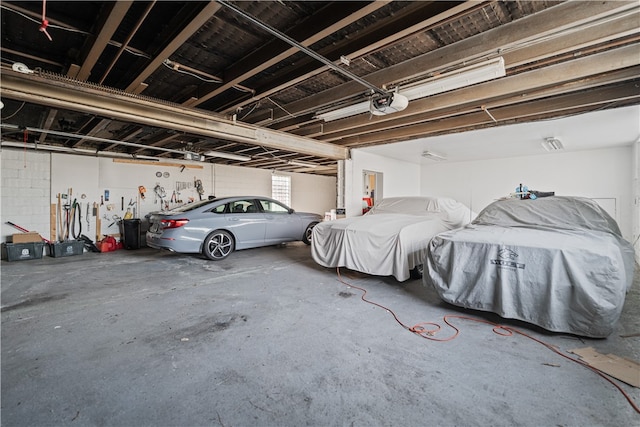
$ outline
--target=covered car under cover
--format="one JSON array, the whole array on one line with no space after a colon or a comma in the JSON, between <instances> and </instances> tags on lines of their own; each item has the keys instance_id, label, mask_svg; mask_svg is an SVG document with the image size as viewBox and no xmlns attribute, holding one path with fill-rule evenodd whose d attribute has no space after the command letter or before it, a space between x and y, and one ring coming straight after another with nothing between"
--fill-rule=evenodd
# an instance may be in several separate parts
<instances>
[{"instance_id":1,"label":"covered car under cover","mask_svg":"<svg viewBox=\"0 0 640 427\"><path fill-rule=\"evenodd\" d=\"M442 300L458 306L493 312L505 318L519 319L539 326L548 330L598 338L606 337L612 332L620 316L625 298L633 280L634 254L632 245L623 239L616 221L593 200L585 198L554 196L532 200L511 199L494 202L483 210L472 223L461 229L440 234L431 241L426 261L423 282L426 286L434 286Z\"/></svg>"},{"instance_id":2,"label":"covered car under cover","mask_svg":"<svg viewBox=\"0 0 640 427\"><path fill-rule=\"evenodd\" d=\"M393 275L397 280L402 281L409 279L411 270L422 264L425 258L429 240L437 233L464 226L472 219L473 214L466 206L450 198L428 197L395 197L382 200L363 216L321 222L314 228L311 241L312 257L319 264L326 267L343 267L369 274L386 276Z\"/></svg>"}]
</instances>

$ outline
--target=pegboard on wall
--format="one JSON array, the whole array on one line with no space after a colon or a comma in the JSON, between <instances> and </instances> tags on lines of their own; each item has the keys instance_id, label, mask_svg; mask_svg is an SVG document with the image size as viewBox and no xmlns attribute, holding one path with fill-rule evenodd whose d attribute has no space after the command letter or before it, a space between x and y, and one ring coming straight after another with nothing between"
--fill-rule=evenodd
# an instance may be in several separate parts
<instances>
[{"instance_id":1,"label":"pegboard on wall","mask_svg":"<svg viewBox=\"0 0 640 427\"><path fill-rule=\"evenodd\" d=\"M167 210L188 202L206 198L213 193L213 165L187 161L174 162L168 161L151 161L128 159L118 159L54 154L52 158L51 219L54 240L64 239L68 211L75 200L81 215L82 233L96 242L106 235L120 237L120 220L124 218L141 218L152 212ZM78 234L79 225L76 218L76 225L73 230ZM73 238L72 232L65 234Z\"/></svg>"},{"instance_id":2,"label":"pegboard on wall","mask_svg":"<svg viewBox=\"0 0 640 427\"><path fill-rule=\"evenodd\" d=\"M134 217L143 219L149 213L169 210L183 204L205 199L212 194L213 165L187 161L174 162L170 161L151 161L128 159L101 159L100 173L98 185L103 191L114 189L115 203L115 215L125 216L127 207L131 209ZM101 225L105 234L114 235L118 230L109 230L111 222ZM113 215L107 214L107 218L113 219ZM125 201L124 207L122 201L123 196ZM133 201L133 206L128 205Z\"/></svg>"}]
</instances>

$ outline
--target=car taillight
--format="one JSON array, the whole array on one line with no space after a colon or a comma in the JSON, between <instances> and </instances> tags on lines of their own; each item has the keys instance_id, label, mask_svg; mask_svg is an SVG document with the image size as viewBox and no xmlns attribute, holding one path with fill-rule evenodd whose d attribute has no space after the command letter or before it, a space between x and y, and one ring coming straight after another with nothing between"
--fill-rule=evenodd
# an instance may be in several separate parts
<instances>
[{"instance_id":1,"label":"car taillight","mask_svg":"<svg viewBox=\"0 0 640 427\"><path fill-rule=\"evenodd\" d=\"M161 228L164 229L178 228L183 226L189 222L189 220L187 219L163 219L159 222L161 222Z\"/></svg>"}]
</instances>

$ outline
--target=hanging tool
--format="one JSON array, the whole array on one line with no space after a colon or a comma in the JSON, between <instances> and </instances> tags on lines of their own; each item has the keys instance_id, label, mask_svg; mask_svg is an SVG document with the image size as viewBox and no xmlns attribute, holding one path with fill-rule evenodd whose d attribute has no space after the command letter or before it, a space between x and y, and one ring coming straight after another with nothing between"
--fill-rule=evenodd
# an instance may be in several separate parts
<instances>
[{"instance_id":1,"label":"hanging tool","mask_svg":"<svg viewBox=\"0 0 640 427\"><path fill-rule=\"evenodd\" d=\"M65 212L63 222L64 220L63 227L62 240L64 241L68 240L70 232L72 203L71 200L72 190L70 187L67 196L67 202L62 206Z\"/></svg>"},{"instance_id":2,"label":"hanging tool","mask_svg":"<svg viewBox=\"0 0 640 427\"><path fill-rule=\"evenodd\" d=\"M119 221L120 221L123 219L117 215L114 215L112 216L113 222L107 226L109 227L107 228L111 227ZM105 213L105 219L109 219L108 218Z\"/></svg>"},{"instance_id":3,"label":"hanging tool","mask_svg":"<svg viewBox=\"0 0 640 427\"><path fill-rule=\"evenodd\" d=\"M74 200L72 209L71 214L71 234L76 241L82 233L82 227L81 208L81 204ZM78 227L78 231L76 234L76 217L77 219Z\"/></svg>"},{"instance_id":4,"label":"hanging tool","mask_svg":"<svg viewBox=\"0 0 640 427\"><path fill-rule=\"evenodd\" d=\"M57 217L58 225L57 238L58 242L63 240L63 232L62 211L62 205L61 201L62 197L60 193L58 193L57 198Z\"/></svg>"},{"instance_id":5,"label":"hanging tool","mask_svg":"<svg viewBox=\"0 0 640 427\"><path fill-rule=\"evenodd\" d=\"M164 198L166 197L166 193L165 189L158 184L154 187L154 192L156 196L156 198L155 202L157 203L159 198L159 200L161 205L161 210L165 210L165 206L167 205L165 202Z\"/></svg>"},{"instance_id":6,"label":"hanging tool","mask_svg":"<svg viewBox=\"0 0 640 427\"><path fill-rule=\"evenodd\" d=\"M194 184L198 193L200 201L201 199L202 201L202 196L204 193L203 185L201 180L196 178L194 181Z\"/></svg>"},{"instance_id":7,"label":"hanging tool","mask_svg":"<svg viewBox=\"0 0 640 427\"><path fill-rule=\"evenodd\" d=\"M90 204L91 203L87 202L86 211L86 219L87 233L90 229Z\"/></svg>"}]
</instances>

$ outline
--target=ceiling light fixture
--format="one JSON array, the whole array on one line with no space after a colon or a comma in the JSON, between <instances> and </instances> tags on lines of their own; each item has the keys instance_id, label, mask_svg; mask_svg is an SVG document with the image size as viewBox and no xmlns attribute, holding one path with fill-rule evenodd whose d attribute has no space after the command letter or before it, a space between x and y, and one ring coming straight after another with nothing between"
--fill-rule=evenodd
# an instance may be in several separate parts
<instances>
[{"instance_id":1,"label":"ceiling light fixture","mask_svg":"<svg viewBox=\"0 0 640 427\"><path fill-rule=\"evenodd\" d=\"M558 138L553 137L549 137L544 139L541 144L544 149L549 152L554 151L559 151L564 149L564 147L562 143Z\"/></svg>"},{"instance_id":2,"label":"ceiling light fixture","mask_svg":"<svg viewBox=\"0 0 640 427\"><path fill-rule=\"evenodd\" d=\"M422 153L422 157L425 158L436 161L443 161L447 159L444 155L438 154L431 151L423 151Z\"/></svg>"},{"instance_id":3,"label":"ceiling light fixture","mask_svg":"<svg viewBox=\"0 0 640 427\"><path fill-rule=\"evenodd\" d=\"M249 156L245 156L232 153L223 152L212 150L204 153L204 156L224 158L226 159L240 161L249 161L253 159Z\"/></svg>"},{"instance_id":4,"label":"ceiling light fixture","mask_svg":"<svg viewBox=\"0 0 640 427\"><path fill-rule=\"evenodd\" d=\"M297 166L306 167L315 168L319 166L318 164L300 161L294 160L289 160L288 159L287 164Z\"/></svg>"},{"instance_id":5,"label":"ceiling light fixture","mask_svg":"<svg viewBox=\"0 0 640 427\"><path fill-rule=\"evenodd\" d=\"M378 115L388 114L392 112L403 110L408 105L399 105L409 101L445 92L492 80L506 75L505 65L502 56L493 59L461 68L454 71L444 73L416 83L399 88L397 100L391 100L390 104L392 108L394 102L398 103L398 108L389 109L388 113L374 107L374 99L335 110L322 112L314 116L321 119L326 122L340 119L367 112Z\"/></svg>"}]
</instances>

